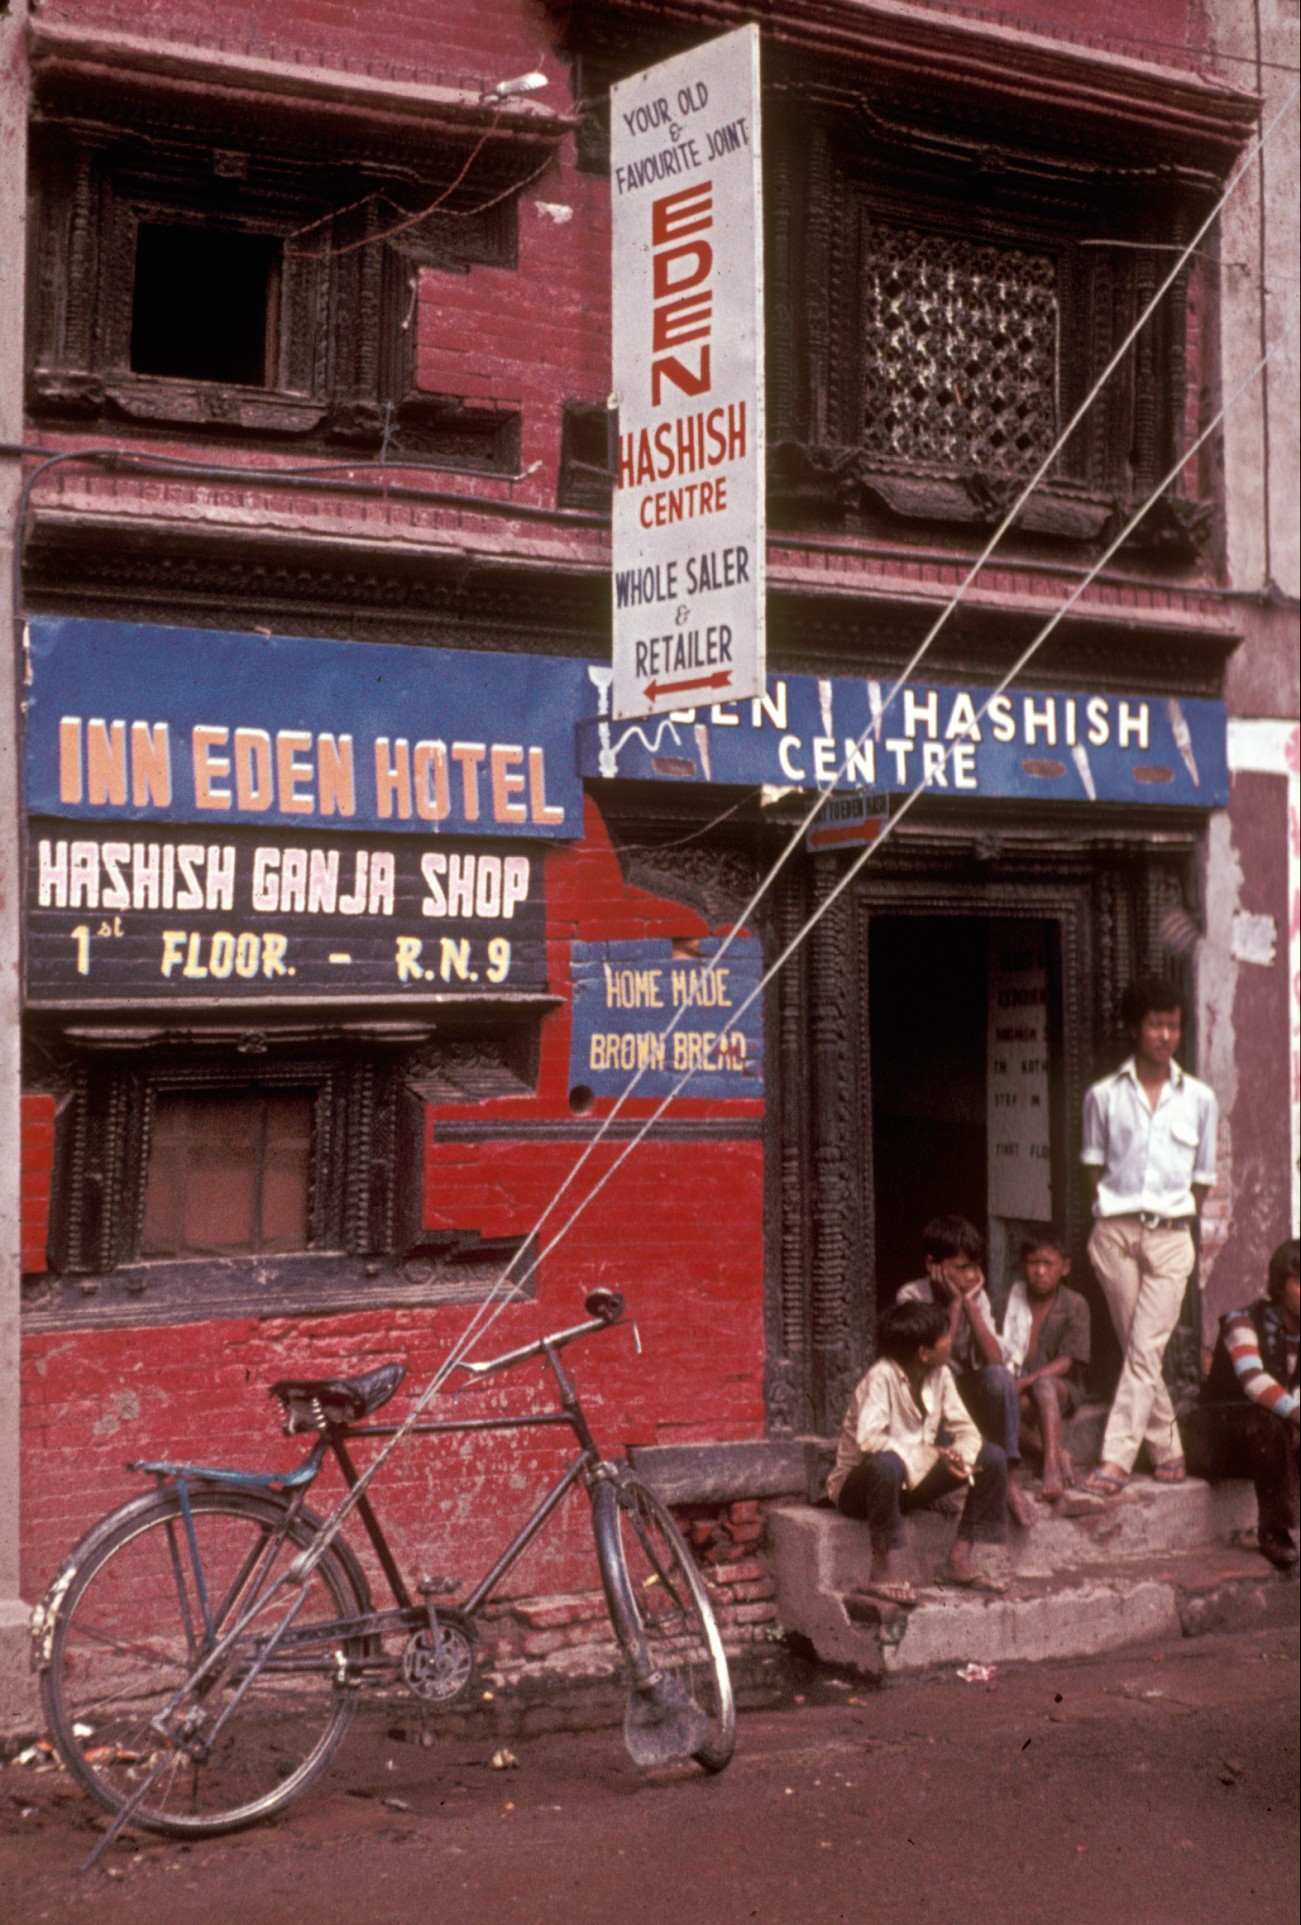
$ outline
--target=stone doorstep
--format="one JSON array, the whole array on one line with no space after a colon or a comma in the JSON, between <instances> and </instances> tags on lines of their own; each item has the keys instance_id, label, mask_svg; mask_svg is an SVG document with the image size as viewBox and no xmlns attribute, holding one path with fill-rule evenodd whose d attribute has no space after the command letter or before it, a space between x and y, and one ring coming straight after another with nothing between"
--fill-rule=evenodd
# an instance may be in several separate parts
<instances>
[{"instance_id":1,"label":"stone doorstep","mask_svg":"<svg viewBox=\"0 0 1301 1925\"><path fill-rule=\"evenodd\" d=\"M1148 1477L1136 1476L1119 1499L1102 1501L1084 1517L1063 1515L1054 1507L1036 1503L1037 1521L1026 1531L1011 1524L1006 1550L987 1553L1013 1573L1049 1578L1060 1572L1096 1569L1105 1574L1123 1560L1211 1545L1228 1545L1235 1534L1254 1529L1256 1509L1253 1488L1243 1481L1210 1486L1193 1478L1180 1485L1163 1485ZM768 1517L769 1543L780 1602L783 1570L793 1560L816 1571L819 1584L835 1593L866 1584L870 1573L870 1546L866 1527L826 1506L789 1505L773 1508ZM956 1518L924 1510L907 1518L908 1547L903 1570L915 1581L933 1581L945 1566L956 1532Z\"/></svg>"},{"instance_id":2,"label":"stone doorstep","mask_svg":"<svg viewBox=\"0 0 1301 1925\"><path fill-rule=\"evenodd\" d=\"M912 1576L924 1593L916 1608L906 1611L845 1595L869 1582L870 1548L864 1528L826 1508L783 1506L769 1517L771 1557L782 1625L806 1641L820 1660L874 1676L950 1663L1028 1661L1083 1655L1167 1636L1296 1620L1301 1586L1279 1579L1257 1554L1234 1547L1251 1536L1255 1520L1254 1494L1247 1484L1165 1486L1139 1477L1122 1498L1083 1520L1046 1515L1028 1532L1014 1531L1006 1555L999 1549L977 1552L977 1562L1010 1575L1014 1594L1005 1598L931 1588L948 1556L957 1525L952 1519L925 1512L908 1519Z\"/></svg>"},{"instance_id":3,"label":"stone doorstep","mask_svg":"<svg viewBox=\"0 0 1301 1925\"><path fill-rule=\"evenodd\" d=\"M1131 1559L1114 1576L1076 1573L1074 1583L1014 1578L1012 1594L1002 1599L948 1590L924 1590L917 1606L908 1612L856 1597L845 1600L846 1614L865 1639L879 1647L879 1668L888 1675L952 1664L1026 1662L1091 1655L1125 1646L1172 1637L1297 1624L1301 1586L1274 1573L1257 1554L1199 1548L1158 1557Z\"/></svg>"},{"instance_id":4,"label":"stone doorstep","mask_svg":"<svg viewBox=\"0 0 1301 1925\"><path fill-rule=\"evenodd\" d=\"M1081 1404L1073 1416L1063 1426L1063 1447L1069 1454L1079 1475L1099 1462L1110 1402L1090 1401ZM808 1436L800 1440L805 1453L806 1495L810 1503L819 1503L825 1496L825 1483L835 1459L837 1439L833 1437ZM793 1487L774 1485L772 1495Z\"/></svg>"}]
</instances>

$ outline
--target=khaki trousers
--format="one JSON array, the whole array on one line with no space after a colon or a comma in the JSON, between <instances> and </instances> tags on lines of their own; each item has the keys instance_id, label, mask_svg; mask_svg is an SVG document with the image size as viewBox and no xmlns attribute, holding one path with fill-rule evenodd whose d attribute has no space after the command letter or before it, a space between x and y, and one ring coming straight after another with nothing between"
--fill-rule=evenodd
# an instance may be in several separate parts
<instances>
[{"instance_id":1,"label":"khaki trousers","mask_svg":"<svg viewBox=\"0 0 1301 1925\"><path fill-rule=\"evenodd\" d=\"M1162 1374L1163 1355L1178 1321L1186 1285L1196 1259L1190 1228L1147 1229L1133 1216L1096 1219L1087 1250L1124 1351L1123 1365L1104 1436L1102 1460L1131 1471L1141 1444L1146 1443L1153 1466L1182 1456L1182 1447L1172 1402Z\"/></svg>"}]
</instances>

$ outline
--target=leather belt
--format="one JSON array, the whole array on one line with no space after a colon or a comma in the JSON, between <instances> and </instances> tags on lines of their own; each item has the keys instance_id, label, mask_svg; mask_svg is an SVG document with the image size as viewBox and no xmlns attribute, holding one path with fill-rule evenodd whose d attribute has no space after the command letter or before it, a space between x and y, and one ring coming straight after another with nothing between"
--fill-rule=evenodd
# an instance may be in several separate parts
<instances>
[{"instance_id":1,"label":"leather belt","mask_svg":"<svg viewBox=\"0 0 1301 1925\"><path fill-rule=\"evenodd\" d=\"M1143 1228L1153 1230L1182 1228L1191 1226L1193 1220L1190 1216L1172 1217L1161 1216L1153 1213L1140 1211L1136 1215L1138 1221Z\"/></svg>"}]
</instances>

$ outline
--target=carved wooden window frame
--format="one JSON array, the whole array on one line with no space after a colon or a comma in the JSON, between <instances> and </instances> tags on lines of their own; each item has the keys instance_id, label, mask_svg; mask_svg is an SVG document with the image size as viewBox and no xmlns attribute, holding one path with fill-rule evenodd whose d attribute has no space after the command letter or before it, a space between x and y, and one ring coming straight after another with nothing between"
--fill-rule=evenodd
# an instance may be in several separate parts
<instances>
[{"instance_id":1,"label":"carved wooden window frame","mask_svg":"<svg viewBox=\"0 0 1301 1925\"><path fill-rule=\"evenodd\" d=\"M178 1323L222 1317L309 1314L386 1304L393 1307L481 1299L524 1244L519 1236L484 1236L475 1228L422 1231L427 1104L465 1104L530 1092L537 1078L537 1024L528 1021L477 1027L470 1033L396 1046L356 1038L314 1048L307 1040L279 1041L261 1032L122 1048L107 1042L45 1057L46 1077L61 1085L50 1228L50 1272L24 1282L24 1319L33 1329ZM156 1099L167 1091L309 1090L314 1104L306 1250L281 1254L144 1259L140 1249L151 1129Z\"/></svg>"},{"instance_id":2,"label":"carved wooden window frame","mask_svg":"<svg viewBox=\"0 0 1301 1925\"><path fill-rule=\"evenodd\" d=\"M881 139L866 116L822 106L797 114L789 107L775 121L767 159L770 501L778 520L843 524L875 531L928 524L976 531L998 522L1026 477L990 468L882 461L861 445L865 368L861 300L865 255L874 221L931 237L960 236L997 248L1049 255L1057 262L1059 427L1065 425L1165 273L1169 249L1189 231L1195 209L1188 190L1129 178L1134 169L1098 167L1083 188L1045 160L1043 183L1009 185L993 166L986 179L913 150L905 138ZM1181 275L1017 520L1019 533L1044 541L1096 542L1153 490L1173 460L1187 412L1186 378L1188 277ZM1180 563L1195 561L1210 530L1210 504L1171 496L1132 540Z\"/></svg>"},{"instance_id":3,"label":"carved wooden window frame","mask_svg":"<svg viewBox=\"0 0 1301 1925\"><path fill-rule=\"evenodd\" d=\"M371 1053L317 1054L296 1050L245 1055L184 1051L123 1062L96 1053L77 1066L64 1127L65 1145L52 1256L61 1275L105 1275L140 1260L147 1173L155 1105L162 1093L292 1089L310 1091L313 1107L306 1250L366 1256L391 1253L400 1238L396 1173L401 1118L401 1091L391 1065Z\"/></svg>"},{"instance_id":4,"label":"carved wooden window frame","mask_svg":"<svg viewBox=\"0 0 1301 1925\"><path fill-rule=\"evenodd\" d=\"M422 268L464 273L480 263L508 269L518 266L517 199L508 192L489 207L435 213L385 240L403 214L436 198L435 173L456 173L458 150L425 157L420 167L277 142L264 130L211 134L166 123L164 135L129 124L87 119L85 106L72 102L37 113L33 123L28 405L37 420L231 438L261 446L406 455L467 472L514 473L519 465L519 412L417 389L415 301ZM282 242L276 380L260 387L142 374L129 366L136 229L148 221L180 226L193 220Z\"/></svg>"}]
</instances>

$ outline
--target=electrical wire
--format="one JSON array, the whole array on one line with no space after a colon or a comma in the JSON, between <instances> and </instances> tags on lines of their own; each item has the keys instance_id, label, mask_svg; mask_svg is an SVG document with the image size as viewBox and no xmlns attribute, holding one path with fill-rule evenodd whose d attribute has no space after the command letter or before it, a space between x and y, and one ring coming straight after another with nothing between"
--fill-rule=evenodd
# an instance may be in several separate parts
<instances>
[{"instance_id":1,"label":"electrical wire","mask_svg":"<svg viewBox=\"0 0 1301 1925\"><path fill-rule=\"evenodd\" d=\"M938 766L941 770L964 740L974 739L971 732L987 714L991 703L1008 689L1074 606L1100 568L1133 533L1164 493L1220 426L1232 406L1258 378L1275 352L1297 331L1297 321L1273 342L1194 442L1180 457L1114 538L1089 573L1046 622L987 696L960 738L945 746ZM735 1031L741 1020L834 904L881 849L902 820L937 779L934 771L929 771L888 819L883 832L848 866L723 1026L719 1039ZM624 1146L608 1169L516 1281L521 1288L570 1229L698 1071L693 1067L687 1069Z\"/></svg>"},{"instance_id":2,"label":"electrical wire","mask_svg":"<svg viewBox=\"0 0 1301 1925\"><path fill-rule=\"evenodd\" d=\"M1254 163L1301 89L1295 88L1241 160L1218 199L1177 258L1007 512L895 680L883 702L881 712L848 748L838 770L818 793L732 927L707 962L705 973L713 973L721 964L851 766L854 755L881 721L940 633L1133 344ZM574 1184L645 1077L650 1065L646 1060L636 1070L534 1224L533 1229L503 1273L503 1283ZM1072 607L1096 576L1100 564L1095 563L1068 600ZM660 1036L665 1042L687 1013L681 1004ZM1106 553L1108 559L1119 544L1113 543ZM1191 456L1183 455L1177 474Z\"/></svg>"},{"instance_id":3,"label":"electrical wire","mask_svg":"<svg viewBox=\"0 0 1301 1925\"><path fill-rule=\"evenodd\" d=\"M453 1372L464 1363L473 1348L614 1177L698 1071L693 1066L684 1071L557 1230L534 1255L527 1269L512 1278L513 1263L508 1264L430 1379L406 1417L339 1502L308 1550L295 1562L294 1579L300 1583L320 1559L387 1460L405 1439ZM1263 371L1271 358L1298 331L1296 320L1274 342L1121 529L1084 578L1038 632L982 703L964 737L987 715L991 703L1009 687L1072 608L1113 553L1126 541L1219 427L1232 408ZM724 1026L723 1035L734 1032L741 1020L921 797L935 783L935 771L928 771L888 822L881 836L854 860L766 970ZM960 742L944 746L940 767L955 753ZM552 1205L538 1221L544 1223Z\"/></svg>"},{"instance_id":4,"label":"electrical wire","mask_svg":"<svg viewBox=\"0 0 1301 1925\"><path fill-rule=\"evenodd\" d=\"M478 140L453 180L426 206L379 233L365 235L353 241L320 249L299 249L287 244L299 236L372 202L379 201L399 212L403 212L381 188L344 208L322 216L286 237L285 255L295 260L322 260L339 258L369 246L387 242L416 226L442 208L445 218L470 219L483 214L507 199L522 193L542 176L553 163L555 153L549 153L540 165L530 173L489 198L469 208L446 208L445 203L465 180L477 158L497 130L504 108L498 107L491 123Z\"/></svg>"},{"instance_id":5,"label":"electrical wire","mask_svg":"<svg viewBox=\"0 0 1301 1925\"><path fill-rule=\"evenodd\" d=\"M696 1073L689 1068L646 1118L558 1229L533 1256L527 1270L514 1275L517 1258L508 1263L399 1426L343 1498L298 1566L300 1579L317 1563L371 1482L454 1371L602 1191ZM1211 210L1122 341L1061 434L1025 486L893 684L881 714L905 685L1143 328L1177 279L1298 94L1295 87L1246 154ZM1124 542L1222 422L1229 410L1295 329L1295 323L1270 348L1084 576L985 701L976 718L985 716L990 702L1010 685ZM728 1022L723 1034L730 1032L935 779L929 770L873 844L868 845L784 948ZM818 796L705 969L715 970L773 884L848 769L850 754ZM646 1072L638 1070L537 1220L520 1252L530 1249ZM47 458L24 484L23 509L36 480L62 460L77 458L71 450ZM667 1038L684 1013L681 1007L662 1034ZM953 753L956 743L945 749L943 760ZM852 747L860 747L869 730Z\"/></svg>"}]
</instances>

